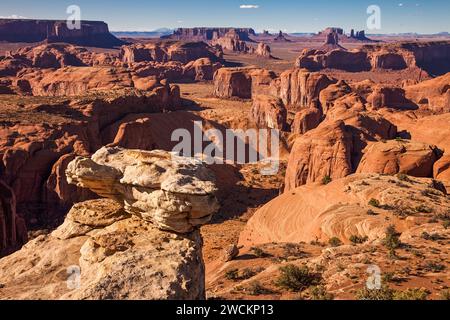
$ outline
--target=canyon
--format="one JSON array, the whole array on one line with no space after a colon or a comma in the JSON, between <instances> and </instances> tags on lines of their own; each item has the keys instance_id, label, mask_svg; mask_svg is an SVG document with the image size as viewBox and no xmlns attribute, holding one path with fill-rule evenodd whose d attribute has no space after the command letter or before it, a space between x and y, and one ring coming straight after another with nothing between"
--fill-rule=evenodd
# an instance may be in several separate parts
<instances>
[{"instance_id":1,"label":"canyon","mask_svg":"<svg viewBox=\"0 0 450 320\"><path fill-rule=\"evenodd\" d=\"M0 299L153 299L157 300L248 299L317 299L317 290L336 299L357 299L364 288L367 267L377 265L392 278L383 282L395 292L422 290L428 299L438 299L448 286L450 187L450 57L450 40L390 41L353 31L349 36L341 28L329 28L310 38L256 33L252 28L182 28L161 39L134 39L132 43L110 37L107 24L83 22L82 34L67 35L55 21L0 20L0 41L29 42L0 53ZM175 155L171 152L178 143L171 135L180 128L191 134L200 121L204 150L218 143L207 131L276 129L279 133L279 172L274 175L263 175L264 162L209 164L188 155ZM304 267L320 277L320 283L294 291L278 286L274 281L287 266ZM81 272L83 281L77 284L71 272ZM42 37L42 30L51 28L53 37ZM386 245L387 237L395 238L396 247ZM244 140L247 153L252 141ZM19 30L11 35L10 27Z\"/></svg>"}]
</instances>

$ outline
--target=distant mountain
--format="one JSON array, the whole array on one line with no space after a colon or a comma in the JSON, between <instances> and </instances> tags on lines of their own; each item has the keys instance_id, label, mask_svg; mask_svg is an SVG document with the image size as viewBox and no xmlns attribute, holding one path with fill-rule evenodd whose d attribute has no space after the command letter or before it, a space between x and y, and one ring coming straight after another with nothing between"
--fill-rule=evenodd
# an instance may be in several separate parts
<instances>
[{"instance_id":1,"label":"distant mountain","mask_svg":"<svg viewBox=\"0 0 450 320\"><path fill-rule=\"evenodd\" d=\"M287 35L298 37L307 37L315 35L314 33L302 33L299 32L295 33L290 33Z\"/></svg>"},{"instance_id":2,"label":"distant mountain","mask_svg":"<svg viewBox=\"0 0 450 320\"><path fill-rule=\"evenodd\" d=\"M165 28L161 28L151 31L112 31L111 33L117 37L128 38L158 38L162 36L166 36L172 34L174 30L173 29Z\"/></svg>"}]
</instances>

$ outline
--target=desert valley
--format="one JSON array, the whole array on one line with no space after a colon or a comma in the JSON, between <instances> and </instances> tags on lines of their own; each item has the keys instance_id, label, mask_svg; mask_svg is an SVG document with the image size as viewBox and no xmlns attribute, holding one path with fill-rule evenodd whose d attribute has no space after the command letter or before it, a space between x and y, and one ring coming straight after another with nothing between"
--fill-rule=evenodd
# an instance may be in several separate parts
<instances>
[{"instance_id":1,"label":"desert valley","mask_svg":"<svg viewBox=\"0 0 450 320\"><path fill-rule=\"evenodd\" d=\"M424 36L371 36L362 31L330 27L309 36L274 32L257 32L250 28L180 28L158 38L116 37L111 33L106 22L82 21L80 30L69 30L62 20L0 19L0 299L117 299L342 300L449 300L450 294L450 37L444 34ZM207 148L216 142L207 132L278 130L280 138L277 174L264 174L264 162L207 164L199 159L170 153L179 142L172 137L176 130L194 133L197 123L202 123L202 145ZM250 137L243 139L247 152L251 147Z\"/></svg>"}]
</instances>

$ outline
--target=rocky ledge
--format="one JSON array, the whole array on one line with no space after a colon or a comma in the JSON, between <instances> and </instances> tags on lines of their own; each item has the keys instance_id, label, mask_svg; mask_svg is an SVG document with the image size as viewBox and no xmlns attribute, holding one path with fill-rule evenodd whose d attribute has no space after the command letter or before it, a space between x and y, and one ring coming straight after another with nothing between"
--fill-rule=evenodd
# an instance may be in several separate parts
<instances>
[{"instance_id":1,"label":"rocky ledge","mask_svg":"<svg viewBox=\"0 0 450 320\"><path fill-rule=\"evenodd\" d=\"M197 227L207 222L218 208L217 200L213 195L216 189L213 174L200 163L187 158L173 157L170 153L162 151L144 151L105 147L101 149L91 158L77 158L68 165L67 174L69 182L88 188L109 199L92 200L75 204L60 227L50 234L37 237L13 254L0 260L0 296L4 299L148 299L165 300L186 299L205 299L205 273L202 255L202 239Z\"/></svg>"}]
</instances>

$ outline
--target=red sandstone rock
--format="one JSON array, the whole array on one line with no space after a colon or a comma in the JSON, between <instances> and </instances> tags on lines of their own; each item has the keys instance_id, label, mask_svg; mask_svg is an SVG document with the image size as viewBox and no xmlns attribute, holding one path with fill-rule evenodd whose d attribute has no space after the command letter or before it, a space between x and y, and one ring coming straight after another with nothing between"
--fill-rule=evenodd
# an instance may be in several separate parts
<instances>
[{"instance_id":1,"label":"red sandstone rock","mask_svg":"<svg viewBox=\"0 0 450 320\"><path fill-rule=\"evenodd\" d=\"M323 115L321 110L317 108L308 108L300 111L296 113L294 120L292 124L292 133L299 134L303 134L311 130L316 128L321 123Z\"/></svg>"},{"instance_id":2,"label":"red sandstone rock","mask_svg":"<svg viewBox=\"0 0 450 320\"><path fill-rule=\"evenodd\" d=\"M257 124L261 128L268 128L281 130L285 130L287 126L286 119L287 121L287 111L280 99L265 95L258 95L253 98L253 105L251 111L251 117Z\"/></svg>"},{"instance_id":3,"label":"red sandstone rock","mask_svg":"<svg viewBox=\"0 0 450 320\"><path fill-rule=\"evenodd\" d=\"M296 139L290 155L286 173L285 190L288 191L310 182L320 181L327 176L335 179L344 177L352 173L351 153L352 149L352 141L351 136L343 121L328 123L323 123L315 129Z\"/></svg>"},{"instance_id":4,"label":"red sandstone rock","mask_svg":"<svg viewBox=\"0 0 450 320\"><path fill-rule=\"evenodd\" d=\"M0 180L0 257L16 250L27 241L27 232L24 221L16 214L16 201L14 193L10 187Z\"/></svg>"},{"instance_id":5,"label":"red sandstone rock","mask_svg":"<svg viewBox=\"0 0 450 320\"><path fill-rule=\"evenodd\" d=\"M437 159L435 147L426 144L414 142L390 140L385 142L379 142L371 144L363 151L364 155L357 170L357 173L376 173L392 175L399 173L403 173L411 176L420 177L433 177L433 166Z\"/></svg>"},{"instance_id":6,"label":"red sandstone rock","mask_svg":"<svg viewBox=\"0 0 450 320\"><path fill-rule=\"evenodd\" d=\"M255 52L257 56L260 56L266 58L273 58L271 53L271 49L267 44L260 42L262 43L259 43L257 48Z\"/></svg>"}]
</instances>

